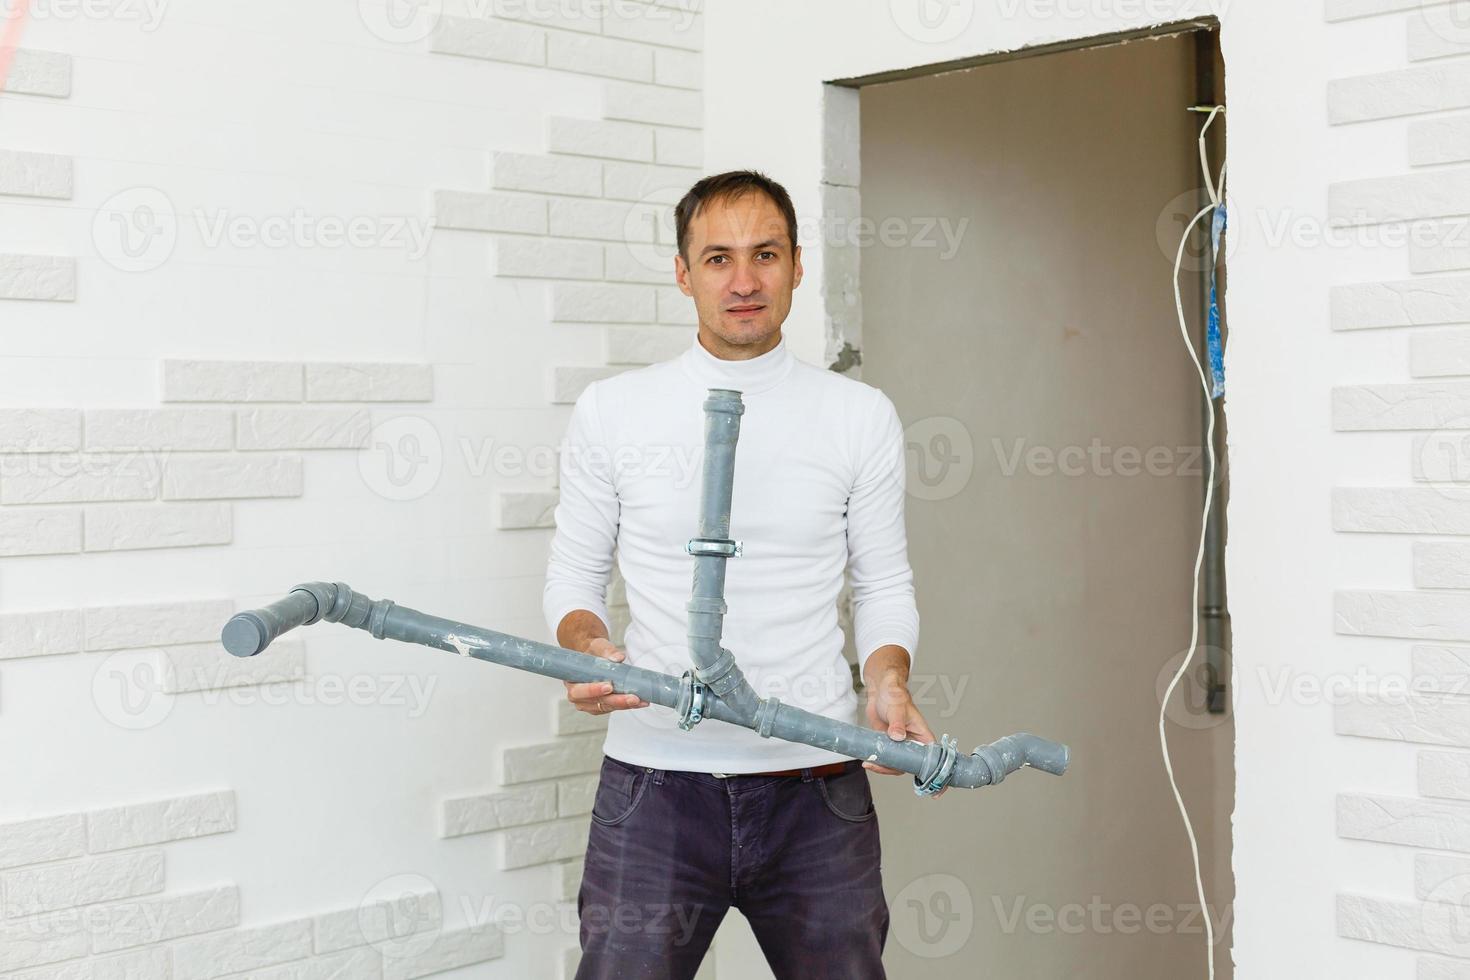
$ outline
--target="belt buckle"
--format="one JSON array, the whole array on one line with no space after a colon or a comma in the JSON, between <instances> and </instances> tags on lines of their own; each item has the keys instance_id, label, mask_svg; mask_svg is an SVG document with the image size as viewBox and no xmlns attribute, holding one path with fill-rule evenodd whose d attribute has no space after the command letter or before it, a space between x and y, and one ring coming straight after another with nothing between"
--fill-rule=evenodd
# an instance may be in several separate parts
<instances>
[{"instance_id":1,"label":"belt buckle","mask_svg":"<svg viewBox=\"0 0 1470 980\"><path fill-rule=\"evenodd\" d=\"M714 772L710 774L717 778L723 779L728 778L730 774L723 773L719 772Z\"/></svg>"}]
</instances>

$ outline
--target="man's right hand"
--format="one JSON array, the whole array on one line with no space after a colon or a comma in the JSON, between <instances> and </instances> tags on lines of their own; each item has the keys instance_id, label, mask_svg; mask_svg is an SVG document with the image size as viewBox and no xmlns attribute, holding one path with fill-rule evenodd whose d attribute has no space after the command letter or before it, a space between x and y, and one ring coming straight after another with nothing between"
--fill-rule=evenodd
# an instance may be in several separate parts
<instances>
[{"instance_id":1,"label":"man's right hand","mask_svg":"<svg viewBox=\"0 0 1470 980\"><path fill-rule=\"evenodd\" d=\"M568 699L579 711L595 714L603 714L616 710L646 707L651 703L643 700L636 694L612 694L612 684L608 682L585 682L577 683L564 681ZM589 640L582 652L621 663L625 658L625 653L606 638L598 637Z\"/></svg>"}]
</instances>

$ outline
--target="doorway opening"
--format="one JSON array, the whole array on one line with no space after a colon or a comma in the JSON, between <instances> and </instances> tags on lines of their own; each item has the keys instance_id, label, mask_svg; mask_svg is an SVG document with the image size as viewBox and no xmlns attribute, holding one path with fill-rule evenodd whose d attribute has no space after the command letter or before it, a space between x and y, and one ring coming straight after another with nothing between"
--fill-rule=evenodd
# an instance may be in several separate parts
<instances>
[{"instance_id":1,"label":"doorway opening","mask_svg":"<svg viewBox=\"0 0 1470 980\"><path fill-rule=\"evenodd\" d=\"M1184 660L1197 619L1200 641L1165 714L1174 772L1197 837L1219 978L1229 978L1234 737L1227 686L1229 640L1222 569L1227 478L1222 399L1207 399L1179 329L1172 275L1184 226L1208 200L1196 141L1206 117L1189 109L1223 103L1223 69L1213 20L835 82L830 86L824 219L838 224L823 250L832 366L885 390L906 422L910 459L907 522L923 627L911 685L932 728L978 743L1010 731L1035 731L1072 745L1073 769L1061 780L1034 774L1001 792L917 808L901 781L874 780L884 814L884 873L893 912L889 970L933 978L1026 977L1204 976L1206 933L1188 841L1163 766L1158 735L1161 696ZM1179 284L1189 335L1208 373L1206 314L1213 268L1223 309L1224 262L1213 263L1206 220L1185 248ZM1220 462L1197 602L1193 578L1209 475L1203 450L1205 412L1214 412ZM1208 156L1217 170L1224 158L1224 119L1212 126ZM838 157L844 145L861 147L858 160Z\"/></svg>"}]
</instances>

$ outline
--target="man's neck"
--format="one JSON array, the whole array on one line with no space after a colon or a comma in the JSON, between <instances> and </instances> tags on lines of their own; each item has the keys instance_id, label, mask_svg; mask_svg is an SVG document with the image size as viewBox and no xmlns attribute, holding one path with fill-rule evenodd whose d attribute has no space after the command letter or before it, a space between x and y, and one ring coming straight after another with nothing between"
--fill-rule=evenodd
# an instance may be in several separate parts
<instances>
[{"instance_id":1,"label":"man's neck","mask_svg":"<svg viewBox=\"0 0 1470 980\"><path fill-rule=\"evenodd\" d=\"M781 329L777 328L770 336L760 341L745 345L730 344L702 325L698 329L698 341L704 349L714 356L723 360L739 361L752 359L768 352L776 347L782 339Z\"/></svg>"}]
</instances>

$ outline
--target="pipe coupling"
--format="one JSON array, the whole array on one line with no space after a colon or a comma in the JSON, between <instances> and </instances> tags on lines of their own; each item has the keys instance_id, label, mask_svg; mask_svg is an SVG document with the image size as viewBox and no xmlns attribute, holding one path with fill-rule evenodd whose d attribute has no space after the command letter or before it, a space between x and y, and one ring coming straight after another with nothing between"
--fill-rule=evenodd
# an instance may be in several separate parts
<instances>
[{"instance_id":1,"label":"pipe coupling","mask_svg":"<svg viewBox=\"0 0 1470 980\"><path fill-rule=\"evenodd\" d=\"M676 708L679 718L679 728L684 731L689 731L703 719L709 690L707 686L698 680L690 670L686 670L681 677L681 689Z\"/></svg>"},{"instance_id":2,"label":"pipe coupling","mask_svg":"<svg viewBox=\"0 0 1470 980\"><path fill-rule=\"evenodd\" d=\"M945 733L938 743L931 743L926 754L926 762L925 771L929 774L924 778L914 776L914 790L916 795L922 798L936 795L945 788L952 776L958 755L957 740ZM937 756L937 761L930 767L930 758Z\"/></svg>"}]
</instances>

